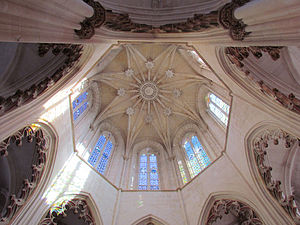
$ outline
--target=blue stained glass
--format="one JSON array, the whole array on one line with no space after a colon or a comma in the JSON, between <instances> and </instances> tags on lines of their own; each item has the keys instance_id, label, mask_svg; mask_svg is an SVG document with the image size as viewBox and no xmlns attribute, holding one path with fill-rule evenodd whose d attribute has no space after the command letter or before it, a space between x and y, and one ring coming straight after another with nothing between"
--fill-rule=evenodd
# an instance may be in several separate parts
<instances>
[{"instance_id":1,"label":"blue stained glass","mask_svg":"<svg viewBox=\"0 0 300 225\"><path fill-rule=\"evenodd\" d=\"M157 168L157 160L156 155L153 154L149 156L150 166L150 190L158 190L159 188L159 180Z\"/></svg>"},{"instance_id":2,"label":"blue stained glass","mask_svg":"<svg viewBox=\"0 0 300 225\"><path fill-rule=\"evenodd\" d=\"M140 156L140 163L139 180L139 185L138 189L141 190L147 190L148 177L147 172L147 155L144 154Z\"/></svg>"},{"instance_id":3,"label":"blue stained glass","mask_svg":"<svg viewBox=\"0 0 300 225\"><path fill-rule=\"evenodd\" d=\"M73 119L75 120L87 109L88 103L89 102L85 102L82 106L80 106L77 110L73 112Z\"/></svg>"},{"instance_id":4,"label":"blue stained glass","mask_svg":"<svg viewBox=\"0 0 300 225\"><path fill-rule=\"evenodd\" d=\"M96 162L97 162L99 157L104 144L105 144L106 139L104 135L101 135L95 147L94 148L94 149L88 160L89 163L93 166L95 166Z\"/></svg>"},{"instance_id":5,"label":"blue stained glass","mask_svg":"<svg viewBox=\"0 0 300 225\"><path fill-rule=\"evenodd\" d=\"M73 110L84 101L87 99L88 93L89 92L85 92L81 94L72 102Z\"/></svg>"},{"instance_id":6,"label":"blue stained glass","mask_svg":"<svg viewBox=\"0 0 300 225\"><path fill-rule=\"evenodd\" d=\"M195 156L195 154L191 146L190 142L186 142L184 146L185 148L189 163L190 167L190 171L191 177L193 177L198 174L201 170L201 168L197 159Z\"/></svg>"},{"instance_id":7,"label":"blue stained glass","mask_svg":"<svg viewBox=\"0 0 300 225\"><path fill-rule=\"evenodd\" d=\"M101 173L102 174L104 173L110 156L113 145L111 141L108 141L108 142L105 147L104 151L100 160L100 162L97 168L97 171Z\"/></svg>"}]
</instances>

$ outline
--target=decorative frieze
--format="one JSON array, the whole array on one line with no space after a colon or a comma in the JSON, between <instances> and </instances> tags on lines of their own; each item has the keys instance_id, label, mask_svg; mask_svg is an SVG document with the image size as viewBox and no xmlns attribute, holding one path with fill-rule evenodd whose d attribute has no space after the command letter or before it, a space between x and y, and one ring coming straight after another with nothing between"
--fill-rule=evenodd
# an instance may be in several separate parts
<instances>
[{"instance_id":1,"label":"decorative frieze","mask_svg":"<svg viewBox=\"0 0 300 225\"><path fill-rule=\"evenodd\" d=\"M225 52L230 61L237 66L237 67L242 68L244 65L242 61L246 58L248 58L250 54L251 54L258 59L262 57L264 52L268 53L273 60L275 61L279 59L280 57L280 50L284 47L278 46L252 46L248 47L226 47Z\"/></svg>"},{"instance_id":2,"label":"decorative frieze","mask_svg":"<svg viewBox=\"0 0 300 225\"><path fill-rule=\"evenodd\" d=\"M206 225L211 225L218 221L218 220L222 220L223 215L228 214L230 214L229 213L238 218L239 222L239 224L248 224L259 225L263 225L263 223L257 215L255 211L251 208L245 204L235 200L223 199L215 201L211 209L207 220Z\"/></svg>"},{"instance_id":3,"label":"decorative frieze","mask_svg":"<svg viewBox=\"0 0 300 225\"><path fill-rule=\"evenodd\" d=\"M200 32L207 29L219 26L218 21L218 11L213 11L207 14L195 14L192 18L188 18L185 22L176 23L172 24L167 24L157 27L145 24L141 24L132 22L128 14L122 14L114 13L111 11L106 11L106 20L104 24L105 28L115 31L129 32L138 33L171 33L194 32Z\"/></svg>"},{"instance_id":4,"label":"decorative frieze","mask_svg":"<svg viewBox=\"0 0 300 225\"><path fill-rule=\"evenodd\" d=\"M0 222L9 222L11 219L26 202L28 198L35 189L43 173L45 167L47 150L48 150L48 143L46 143L46 139L41 129L33 129L30 125L18 131L18 132L13 135L9 137L0 143L0 157L7 157L9 153L8 148L12 140L15 142L17 146L22 146L23 139L25 139L31 143L35 138L35 150L37 155L37 159L38 159L36 163L32 165L32 170L31 177L27 179L24 179L21 189L16 191L16 193L11 193L9 202L3 215L0 215Z\"/></svg>"},{"instance_id":5,"label":"decorative frieze","mask_svg":"<svg viewBox=\"0 0 300 225\"><path fill-rule=\"evenodd\" d=\"M251 1L252 0L232 0L232 2L228 3L222 7L219 11L219 22L222 26L224 29L228 29L229 30L229 34L232 39L235 40L241 41L242 40L252 32L246 32L245 29L247 25L243 23L242 19L237 19L234 15L234 11L239 7L240 7Z\"/></svg>"},{"instance_id":6,"label":"decorative frieze","mask_svg":"<svg viewBox=\"0 0 300 225\"><path fill-rule=\"evenodd\" d=\"M82 53L83 45L63 44L40 44L39 47L38 53L41 57L45 55L50 49L54 55L58 55L61 51L66 57L63 64L63 65L58 68L55 73L47 77L43 80L37 84L33 84L29 89L23 91L19 90L13 95L7 98L0 97L0 116L4 115L4 114L33 100L45 92L48 88L52 86L58 81L65 75L67 74L74 65L80 58Z\"/></svg>"},{"instance_id":7,"label":"decorative frieze","mask_svg":"<svg viewBox=\"0 0 300 225\"><path fill-rule=\"evenodd\" d=\"M279 140L283 140L286 148L290 148L296 143L300 146L300 140L293 136L285 132L280 129L276 129L274 130L266 130L259 136L254 140L253 149L254 155L258 170L265 184L265 186L270 193L272 195L291 217L294 220L296 224L300 224L300 214L295 201L293 195L286 196L283 192L281 185L282 182L278 180L274 180L272 176L272 167L268 164L266 148L268 148L268 144L271 140L275 145L279 145Z\"/></svg>"},{"instance_id":8,"label":"decorative frieze","mask_svg":"<svg viewBox=\"0 0 300 225\"><path fill-rule=\"evenodd\" d=\"M45 218L38 224L43 225L58 225L58 219L60 216L65 217L67 217L69 212L73 211L74 214L78 214L79 218L89 225L94 225L96 224L93 218L90 210L86 201L82 199L74 199L70 200L64 200L50 208L49 212L47 214L46 218Z\"/></svg>"}]
</instances>

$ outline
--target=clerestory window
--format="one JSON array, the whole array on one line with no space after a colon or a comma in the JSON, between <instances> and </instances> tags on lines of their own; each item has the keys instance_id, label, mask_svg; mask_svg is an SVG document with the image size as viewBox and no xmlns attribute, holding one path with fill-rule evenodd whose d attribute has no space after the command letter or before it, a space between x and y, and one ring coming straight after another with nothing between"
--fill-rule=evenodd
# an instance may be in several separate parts
<instances>
[{"instance_id":1,"label":"clerestory window","mask_svg":"<svg viewBox=\"0 0 300 225\"><path fill-rule=\"evenodd\" d=\"M93 150L88 159L88 163L95 168L99 173L104 174L104 173L106 169L114 147L113 142L113 138L111 134L109 133L105 133L107 134L102 134L99 138Z\"/></svg>"},{"instance_id":2,"label":"clerestory window","mask_svg":"<svg viewBox=\"0 0 300 225\"><path fill-rule=\"evenodd\" d=\"M203 147L199 141L197 136L193 135L195 136L187 137L185 140L183 147L185 151L186 162L190 175L191 178L195 177L198 174L211 163L211 161L208 156ZM183 181L183 183L187 183L185 173L183 167L179 164L183 164L180 161L178 162L179 166L179 170L180 170Z\"/></svg>"},{"instance_id":3,"label":"clerestory window","mask_svg":"<svg viewBox=\"0 0 300 225\"><path fill-rule=\"evenodd\" d=\"M209 93L207 98L207 102L209 110L212 114L217 120L217 121L221 123L222 125L227 126L228 122L228 118L229 114L230 106L227 104L213 93Z\"/></svg>"},{"instance_id":4,"label":"clerestory window","mask_svg":"<svg viewBox=\"0 0 300 225\"><path fill-rule=\"evenodd\" d=\"M139 160L139 170L138 189L141 190L159 190L159 178L157 162L157 158L156 154L151 153L153 154L141 154Z\"/></svg>"},{"instance_id":5,"label":"clerestory window","mask_svg":"<svg viewBox=\"0 0 300 225\"><path fill-rule=\"evenodd\" d=\"M88 106L88 101L87 96L88 98L88 92L84 92L78 96L72 103L73 113L73 120L76 121L82 114L87 108Z\"/></svg>"}]
</instances>

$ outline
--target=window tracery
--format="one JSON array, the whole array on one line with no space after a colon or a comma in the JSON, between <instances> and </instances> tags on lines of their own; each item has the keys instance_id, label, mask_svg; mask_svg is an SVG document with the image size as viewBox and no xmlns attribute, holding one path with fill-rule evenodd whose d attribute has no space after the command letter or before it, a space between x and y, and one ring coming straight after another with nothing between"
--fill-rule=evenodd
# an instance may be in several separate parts
<instances>
[{"instance_id":1,"label":"window tracery","mask_svg":"<svg viewBox=\"0 0 300 225\"><path fill-rule=\"evenodd\" d=\"M99 173L104 174L108 164L112 151L114 147L114 140L112 134L108 132L104 132L106 133L101 134L95 146L88 159L88 163L95 168Z\"/></svg>"},{"instance_id":2,"label":"window tracery","mask_svg":"<svg viewBox=\"0 0 300 225\"><path fill-rule=\"evenodd\" d=\"M149 153L145 154L145 153L140 155L139 160L139 170L138 189L141 190L159 190L159 179L158 170L157 159L157 155L153 153Z\"/></svg>"},{"instance_id":3,"label":"window tracery","mask_svg":"<svg viewBox=\"0 0 300 225\"><path fill-rule=\"evenodd\" d=\"M186 161L187 165L191 178L195 177L198 174L211 163L211 161L200 142L199 141L198 137L195 135L189 135L184 141L183 146L185 153ZM178 161L179 168L183 181L183 183L186 183L186 178L183 166L180 166L179 162Z\"/></svg>"},{"instance_id":4,"label":"window tracery","mask_svg":"<svg viewBox=\"0 0 300 225\"><path fill-rule=\"evenodd\" d=\"M224 101L214 94L213 93L209 93L206 99L207 99L207 103L209 112L211 112L213 115L222 125L227 126L228 122L228 118L229 114L230 106L224 102Z\"/></svg>"}]
</instances>

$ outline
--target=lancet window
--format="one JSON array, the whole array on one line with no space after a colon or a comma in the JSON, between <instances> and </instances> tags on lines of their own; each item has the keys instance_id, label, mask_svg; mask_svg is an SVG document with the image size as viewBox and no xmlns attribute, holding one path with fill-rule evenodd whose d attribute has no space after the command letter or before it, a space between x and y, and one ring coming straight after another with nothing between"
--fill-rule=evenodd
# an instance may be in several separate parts
<instances>
[{"instance_id":1,"label":"lancet window","mask_svg":"<svg viewBox=\"0 0 300 225\"><path fill-rule=\"evenodd\" d=\"M218 121L225 126L227 126L228 122L228 117L230 108L231 107L213 93L209 93L207 99L207 101L209 112L213 113L212 114L217 120Z\"/></svg>"},{"instance_id":2,"label":"lancet window","mask_svg":"<svg viewBox=\"0 0 300 225\"><path fill-rule=\"evenodd\" d=\"M193 135L186 138L183 144L183 147L185 151L185 154L187 166L191 177L192 178L198 174L211 163L211 161L200 142L199 141L197 136ZM183 166L180 166L181 162L180 161L178 162L179 166L179 170L181 174L183 181L183 183L186 183L186 178Z\"/></svg>"},{"instance_id":3,"label":"lancet window","mask_svg":"<svg viewBox=\"0 0 300 225\"><path fill-rule=\"evenodd\" d=\"M84 92L78 96L72 103L73 113L73 118L75 122L82 114L87 108L88 106L88 92Z\"/></svg>"},{"instance_id":4,"label":"lancet window","mask_svg":"<svg viewBox=\"0 0 300 225\"><path fill-rule=\"evenodd\" d=\"M151 154L150 154L146 153L148 154L141 154L139 158L139 170L138 189L141 190L159 190L159 178L157 160L157 155L153 153Z\"/></svg>"},{"instance_id":5,"label":"lancet window","mask_svg":"<svg viewBox=\"0 0 300 225\"><path fill-rule=\"evenodd\" d=\"M110 133L106 132L108 133L103 133L99 138L93 150L88 159L88 163L95 168L99 173L104 174L108 164L114 147L113 141L113 137Z\"/></svg>"}]
</instances>

